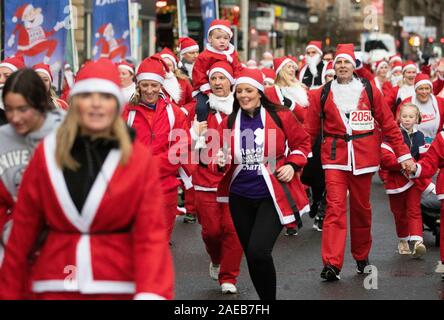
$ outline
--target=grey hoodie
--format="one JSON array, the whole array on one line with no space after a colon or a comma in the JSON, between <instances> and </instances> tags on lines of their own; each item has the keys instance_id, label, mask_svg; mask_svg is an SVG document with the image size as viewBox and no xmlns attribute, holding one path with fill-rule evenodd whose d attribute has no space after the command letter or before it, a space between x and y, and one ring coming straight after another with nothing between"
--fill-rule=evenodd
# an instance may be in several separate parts
<instances>
[{"instance_id":1,"label":"grey hoodie","mask_svg":"<svg viewBox=\"0 0 444 320\"><path fill-rule=\"evenodd\" d=\"M17 134L11 125L8 124L0 127L0 178L6 188L10 193L12 197L16 200L18 188L22 178L23 173L29 163L35 149L39 143L43 139L49 134L58 128L64 119L65 113L63 110L54 110L47 113L45 121L43 125L40 129L25 136Z\"/></svg>"}]
</instances>

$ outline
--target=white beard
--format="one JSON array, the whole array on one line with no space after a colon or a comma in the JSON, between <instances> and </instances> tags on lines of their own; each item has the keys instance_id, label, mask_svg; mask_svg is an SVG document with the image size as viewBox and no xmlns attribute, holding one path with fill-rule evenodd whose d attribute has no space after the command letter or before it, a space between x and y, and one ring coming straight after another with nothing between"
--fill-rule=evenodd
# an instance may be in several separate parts
<instances>
[{"instance_id":1,"label":"white beard","mask_svg":"<svg viewBox=\"0 0 444 320\"><path fill-rule=\"evenodd\" d=\"M403 79L403 76L401 75L399 76L392 76L391 78L391 82L393 86L398 86L399 82Z\"/></svg>"},{"instance_id":2,"label":"white beard","mask_svg":"<svg viewBox=\"0 0 444 320\"><path fill-rule=\"evenodd\" d=\"M179 103L182 97L182 90L178 81L178 80L174 74L170 72L166 74L165 80L163 84L163 87L168 94L175 103Z\"/></svg>"},{"instance_id":3,"label":"white beard","mask_svg":"<svg viewBox=\"0 0 444 320\"><path fill-rule=\"evenodd\" d=\"M322 58L320 54L317 54L312 57L308 56L305 57L308 68L314 77L317 77L318 73L318 69L317 68Z\"/></svg>"},{"instance_id":4,"label":"white beard","mask_svg":"<svg viewBox=\"0 0 444 320\"><path fill-rule=\"evenodd\" d=\"M351 83L345 84L339 84L336 80L332 81L331 90L333 94L333 99L335 104L339 110L348 115L352 111L357 110L360 98L362 94L364 87L361 81L354 78Z\"/></svg>"},{"instance_id":5,"label":"white beard","mask_svg":"<svg viewBox=\"0 0 444 320\"><path fill-rule=\"evenodd\" d=\"M412 86L406 85L404 85L399 88L398 95L401 99L401 100L405 100L405 99L414 95L415 95L415 90L413 84Z\"/></svg>"},{"instance_id":6,"label":"white beard","mask_svg":"<svg viewBox=\"0 0 444 320\"><path fill-rule=\"evenodd\" d=\"M262 63L261 64L262 68L273 68L273 61L271 60L272 61L268 60L264 60L260 62Z\"/></svg>"},{"instance_id":7,"label":"white beard","mask_svg":"<svg viewBox=\"0 0 444 320\"><path fill-rule=\"evenodd\" d=\"M209 95L209 105L211 109L221 112L227 115L231 114L233 109L234 96L231 92L227 97L219 97L211 93Z\"/></svg>"},{"instance_id":8,"label":"white beard","mask_svg":"<svg viewBox=\"0 0 444 320\"><path fill-rule=\"evenodd\" d=\"M291 87L282 87L281 90L284 97L288 98L294 102L296 102L299 106L306 107L307 107L309 103L308 98L307 92L299 83L297 84L296 84Z\"/></svg>"}]
</instances>

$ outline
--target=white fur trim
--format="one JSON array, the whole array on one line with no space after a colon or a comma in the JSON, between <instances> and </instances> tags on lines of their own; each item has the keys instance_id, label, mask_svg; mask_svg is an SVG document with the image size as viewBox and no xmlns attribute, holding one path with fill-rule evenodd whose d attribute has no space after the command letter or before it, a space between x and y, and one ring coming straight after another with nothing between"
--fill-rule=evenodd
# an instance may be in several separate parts
<instances>
[{"instance_id":1,"label":"white fur trim","mask_svg":"<svg viewBox=\"0 0 444 320\"><path fill-rule=\"evenodd\" d=\"M292 63L296 64L292 59L288 58L286 58L279 66L275 71L276 75L280 74L279 73L285 65L292 62Z\"/></svg>"},{"instance_id":2,"label":"white fur trim","mask_svg":"<svg viewBox=\"0 0 444 320\"><path fill-rule=\"evenodd\" d=\"M310 48L312 48L316 50L320 55L323 55L323 51L316 46L314 45L309 45L306 47L306 51Z\"/></svg>"},{"instance_id":3,"label":"white fur trim","mask_svg":"<svg viewBox=\"0 0 444 320\"><path fill-rule=\"evenodd\" d=\"M15 72L19 69L14 65L6 62L2 62L1 64L0 62L0 67L3 67L8 68L14 72Z\"/></svg>"},{"instance_id":4,"label":"white fur trim","mask_svg":"<svg viewBox=\"0 0 444 320\"><path fill-rule=\"evenodd\" d=\"M404 155L400 157L397 159L398 163L402 163L402 162L407 160L412 159L412 157L410 153L405 155Z\"/></svg>"},{"instance_id":5,"label":"white fur trim","mask_svg":"<svg viewBox=\"0 0 444 320\"><path fill-rule=\"evenodd\" d=\"M123 93L120 87L111 81L99 78L90 78L85 80L81 80L75 83L70 92L69 96L71 97L78 94L83 93L93 93L95 92L111 94L115 96L119 102L121 107L123 107L125 103Z\"/></svg>"},{"instance_id":6,"label":"white fur trim","mask_svg":"<svg viewBox=\"0 0 444 320\"><path fill-rule=\"evenodd\" d=\"M177 69L177 63L175 57L171 56L173 55L167 54L163 54L160 56L164 59L168 59L171 60L172 64L173 63L175 69Z\"/></svg>"},{"instance_id":7,"label":"white fur trim","mask_svg":"<svg viewBox=\"0 0 444 320\"><path fill-rule=\"evenodd\" d=\"M204 83L206 84L201 85L199 89L200 89L200 92L205 92L212 89L211 88L211 87L209 83Z\"/></svg>"},{"instance_id":8,"label":"white fur trim","mask_svg":"<svg viewBox=\"0 0 444 320\"><path fill-rule=\"evenodd\" d=\"M51 81L51 82L53 81L52 77L48 71L42 68L39 68L34 70L35 72L39 72L45 74Z\"/></svg>"},{"instance_id":9,"label":"white fur trim","mask_svg":"<svg viewBox=\"0 0 444 320\"><path fill-rule=\"evenodd\" d=\"M417 73L419 73L418 66L417 68L416 64L409 64L407 65L402 68L402 69L403 74L407 69L412 68L414 68Z\"/></svg>"},{"instance_id":10,"label":"white fur trim","mask_svg":"<svg viewBox=\"0 0 444 320\"><path fill-rule=\"evenodd\" d=\"M133 74L135 74L135 70L129 66L125 65L121 64L123 65L119 65L118 68L120 69L124 69L129 71Z\"/></svg>"},{"instance_id":11,"label":"white fur trim","mask_svg":"<svg viewBox=\"0 0 444 320\"><path fill-rule=\"evenodd\" d=\"M165 80L164 77L160 76L159 74L153 73L142 73L136 76L138 82L145 80L149 80L156 81L162 84L163 84Z\"/></svg>"},{"instance_id":12,"label":"white fur trim","mask_svg":"<svg viewBox=\"0 0 444 320\"><path fill-rule=\"evenodd\" d=\"M216 25L211 27L210 27L208 31L208 38L209 38L211 31L212 31L216 29L220 29L228 33L231 39L233 37L233 33L231 29L232 28L229 28L223 25Z\"/></svg>"},{"instance_id":13,"label":"white fur trim","mask_svg":"<svg viewBox=\"0 0 444 320\"><path fill-rule=\"evenodd\" d=\"M222 68L212 68L214 69L210 69L209 75L208 73L209 78L211 78L213 74L218 72L223 74L230 82L232 85L236 82L235 81L233 77L226 69Z\"/></svg>"},{"instance_id":14,"label":"white fur trim","mask_svg":"<svg viewBox=\"0 0 444 320\"><path fill-rule=\"evenodd\" d=\"M334 65L336 64L338 59L340 58L344 58L351 62L354 67L356 68L356 61L348 54L342 53L344 54L340 54L335 57L333 64Z\"/></svg>"},{"instance_id":15,"label":"white fur trim","mask_svg":"<svg viewBox=\"0 0 444 320\"><path fill-rule=\"evenodd\" d=\"M415 184L411 181L408 181L405 185L399 188L393 189L386 189L386 194L398 194L403 192L407 190L412 186Z\"/></svg>"},{"instance_id":16,"label":"white fur trim","mask_svg":"<svg viewBox=\"0 0 444 320\"><path fill-rule=\"evenodd\" d=\"M362 82L354 78L351 83L345 84L339 84L336 79L332 82L331 89L333 96L333 100L337 108L343 113L347 114L353 111L357 110L358 106L362 93L364 89Z\"/></svg>"},{"instance_id":17,"label":"white fur trim","mask_svg":"<svg viewBox=\"0 0 444 320\"><path fill-rule=\"evenodd\" d=\"M423 80L419 81L419 82L415 84L414 89L415 87L415 90L419 87L423 85L429 85L432 89L433 87L433 85L431 81L429 80Z\"/></svg>"},{"instance_id":18,"label":"white fur trim","mask_svg":"<svg viewBox=\"0 0 444 320\"><path fill-rule=\"evenodd\" d=\"M182 97L182 89L179 82L177 78L173 75L172 77L167 77L162 85L165 90L175 103L178 104L180 101Z\"/></svg>"},{"instance_id":19,"label":"white fur trim","mask_svg":"<svg viewBox=\"0 0 444 320\"><path fill-rule=\"evenodd\" d=\"M264 86L255 80L249 77L241 77L237 79L236 78L235 88L240 84L248 84L254 87L263 92L264 90Z\"/></svg>"},{"instance_id":20,"label":"white fur trim","mask_svg":"<svg viewBox=\"0 0 444 320\"><path fill-rule=\"evenodd\" d=\"M196 50L199 51L199 49L200 49L198 45L193 45L195 46L191 46L186 48L182 50L180 50L180 54L182 55L189 52L196 51Z\"/></svg>"},{"instance_id":21,"label":"white fur trim","mask_svg":"<svg viewBox=\"0 0 444 320\"><path fill-rule=\"evenodd\" d=\"M134 296L134 300L165 300L167 299L157 294L153 293L139 293Z\"/></svg>"}]
</instances>

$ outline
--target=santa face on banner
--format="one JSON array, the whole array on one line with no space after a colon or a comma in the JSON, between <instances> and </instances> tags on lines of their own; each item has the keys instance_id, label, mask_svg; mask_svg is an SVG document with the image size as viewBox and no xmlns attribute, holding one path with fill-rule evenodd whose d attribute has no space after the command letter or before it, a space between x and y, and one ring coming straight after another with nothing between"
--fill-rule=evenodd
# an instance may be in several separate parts
<instances>
[{"instance_id":1,"label":"santa face on banner","mask_svg":"<svg viewBox=\"0 0 444 320\"><path fill-rule=\"evenodd\" d=\"M96 36L98 39L95 46L93 50L93 56L97 56L97 55L101 58L107 58L111 60L117 59L117 61L124 60L126 56L128 49L126 45L125 46L125 41L129 35L129 31L127 30L123 33L122 38L118 39L115 38L115 33L114 28L112 23L106 23L100 27L97 31Z\"/></svg>"},{"instance_id":2,"label":"santa face on banner","mask_svg":"<svg viewBox=\"0 0 444 320\"><path fill-rule=\"evenodd\" d=\"M49 39L65 26L65 20L57 22L51 30L45 30L43 26L45 18L41 8L35 8L30 2L17 8L12 21L15 25L15 28L10 37L7 44L10 49L17 45L16 56L33 57L43 54L43 63L51 65L51 69L55 70L59 69L60 64L53 61L52 57L58 46L58 41L55 39Z\"/></svg>"}]
</instances>

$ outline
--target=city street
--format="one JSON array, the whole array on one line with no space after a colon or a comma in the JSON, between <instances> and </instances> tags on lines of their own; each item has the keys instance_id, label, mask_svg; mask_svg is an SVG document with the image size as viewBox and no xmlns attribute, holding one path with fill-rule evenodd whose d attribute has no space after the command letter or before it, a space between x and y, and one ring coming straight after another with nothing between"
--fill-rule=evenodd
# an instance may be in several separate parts
<instances>
[{"instance_id":1,"label":"city street","mask_svg":"<svg viewBox=\"0 0 444 320\"><path fill-rule=\"evenodd\" d=\"M273 252L277 271L277 293L278 299L290 300L347 299L383 300L388 299L405 300L431 300L444 299L444 283L441 283L440 276L433 271L439 258L439 248L434 247L434 238L431 232L424 232L424 240L428 250L426 256L420 260L415 260L408 256L400 256L397 252L397 242L393 217L389 209L388 200L379 178L375 176L373 182L372 198L373 214L373 245L369 261L378 268L378 290L365 290L364 283L365 275L356 275L355 264L348 245L346 251L344 267L341 273L341 281L332 283L323 283L319 275L322 268L320 253L321 233L312 229L312 221L307 214L303 217L304 227L296 237L287 237L282 233ZM191 300L243 300L258 299L249 277L245 260L243 260L238 286L239 294L230 296L221 295L217 282L210 279L208 273L209 259L200 235L200 226L181 223L183 218L178 218L173 237L173 253L175 262L176 282L176 299Z\"/></svg>"}]
</instances>

